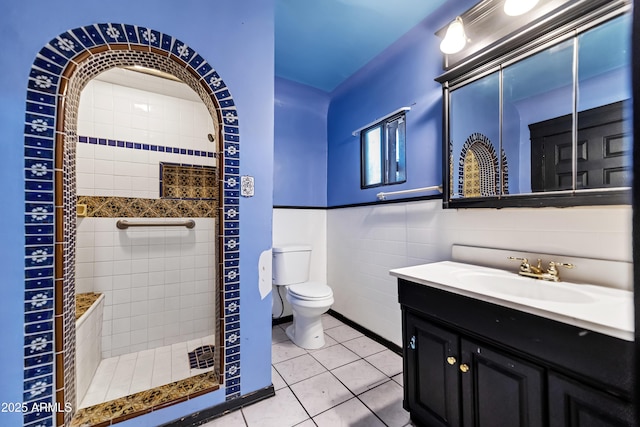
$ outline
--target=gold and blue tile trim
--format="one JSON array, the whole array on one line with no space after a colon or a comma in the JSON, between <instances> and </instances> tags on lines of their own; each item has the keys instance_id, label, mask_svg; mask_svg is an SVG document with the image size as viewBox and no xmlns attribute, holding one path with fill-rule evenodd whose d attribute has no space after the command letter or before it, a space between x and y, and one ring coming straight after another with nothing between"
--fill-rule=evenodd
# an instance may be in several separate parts
<instances>
[{"instance_id":1,"label":"gold and blue tile trim","mask_svg":"<svg viewBox=\"0 0 640 427\"><path fill-rule=\"evenodd\" d=\"M101 70L87 71L77 78L87 81L106 69L139 61L149 66L162 65L174 74L198 83L191 88L204 92L213 100L215 112L219 120L223 146L219 157L223 187L219 206L223 213L221 224L221 244L222 262L219 271L223 278L221 306L224 314L219 348L223 349L224 388L227 400L240 396L240 347L239 310L240 306L239 247L239 122L233 99L221 77L206 60L185 43L171 36L149 28L113 23L99 23L67 31L54 38L41 49L34 61L28 78L24 132L25 230L24 403L75 403L73 354L75 343L73 324L74 279L73 260L75 249L74 225L70 212L75 212L75 153L77 109L79 89L74 89L76 98L71 97L69 87L82 85L74 81L83 65L97 58L105 59ZM23 424L30 427L45 427L68 424L74 413L30 411L24 414Z\"/></svg>"}]
</instances>

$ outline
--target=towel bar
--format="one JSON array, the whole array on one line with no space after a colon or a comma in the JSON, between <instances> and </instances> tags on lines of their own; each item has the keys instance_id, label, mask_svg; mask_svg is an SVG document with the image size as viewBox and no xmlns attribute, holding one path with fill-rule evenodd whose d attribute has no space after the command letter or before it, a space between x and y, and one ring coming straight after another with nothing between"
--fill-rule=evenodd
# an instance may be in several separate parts
<instances>
[{"instance_id":1,"label":"towel bar","mask_svg":"<svg viewBox=\"0 0 640 427\"><path fill-rule=\"evenodd\" d=\"M191 220L172 222L143 222L145 221L137 222L130 222L127 220L118 220L115 226L119 229L126 229L130 227L152 226L184 226L189 229L195 228L195 221L191 219Z\"/></svg>"}]
</instances>

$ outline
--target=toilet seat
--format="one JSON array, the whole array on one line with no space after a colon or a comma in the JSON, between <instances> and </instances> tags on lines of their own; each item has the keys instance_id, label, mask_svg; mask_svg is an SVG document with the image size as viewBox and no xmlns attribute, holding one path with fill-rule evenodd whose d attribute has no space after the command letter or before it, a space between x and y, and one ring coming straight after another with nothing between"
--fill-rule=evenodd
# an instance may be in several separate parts
<instances>
[{"instance_id":1,"label":"toilet seat","mask_svg":"<svg viewBox=\"0 0 640 427\"><path fill-rule=\"evenodd\" d=\"M288 293L293 297L300 300L311 301L322 300L331 298L333 294L331 288L324 283L318 282L305 282L288 286Z\"/></svg>"}]
</instances>

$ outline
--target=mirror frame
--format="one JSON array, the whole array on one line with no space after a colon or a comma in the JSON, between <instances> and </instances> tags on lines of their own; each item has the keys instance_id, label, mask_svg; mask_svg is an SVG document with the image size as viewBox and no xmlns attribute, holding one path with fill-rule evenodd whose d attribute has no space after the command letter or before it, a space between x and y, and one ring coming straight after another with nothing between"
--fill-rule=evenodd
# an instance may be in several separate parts
<instances>
[{"instance_id":1,"label":"mirror frame","mask_svg":"<svg viewBox=\"0 0 640 427\"><path fill-rule=\"evenodd\" d=\"M593 26L610 19L631 12L631 0L584 0L575 2L568 2L549 13L531 19L527 25L516 29L506 36L494 42L487 47L457 62L435 80L442 84L443 98L442 150L443 200L443 208L493 208L516 207L558 207L612 205L631 205L631 187L571 190L531 193L500 195L487 197L451 198L452 172L451 167L456 164L455 160L450 158L450 138L449 123L451 89L473 81L499 68L502 63L513 62L517 59L535 51L559 38L565 37L578 27ZM495 0L485 0L461 15L464 21L466 14L473 16L479 8L493 8L492 13L503 12L494 6ZM490 23L496 20L488 15L485 26L478 19L471 23L480 34L492 32ZM445 56L445 64L451 64L450 60Z\"/></svg>"}]
</instances>

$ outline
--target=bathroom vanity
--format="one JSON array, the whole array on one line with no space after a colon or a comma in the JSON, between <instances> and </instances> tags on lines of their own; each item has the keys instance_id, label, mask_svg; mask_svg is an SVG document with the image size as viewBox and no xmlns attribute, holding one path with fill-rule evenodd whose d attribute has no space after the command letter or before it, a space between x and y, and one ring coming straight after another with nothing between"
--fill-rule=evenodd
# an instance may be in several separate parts
<instances>
[{"instance_id":1,"label":"bathroom vanity","mask_svg":"<svg viewBox=\"0 0 640 427\"><path fill-rule=\"evenodd\" d=\"M418 425L429 426L632 426L634 417L632 401L633 321L632 292L595 286L545 282L522 277L507 271L454 262L442 262L392 270L391 274L398 278L399 301L402 309L404 372L404 406Z\"/></svg>"}]
</instances>

